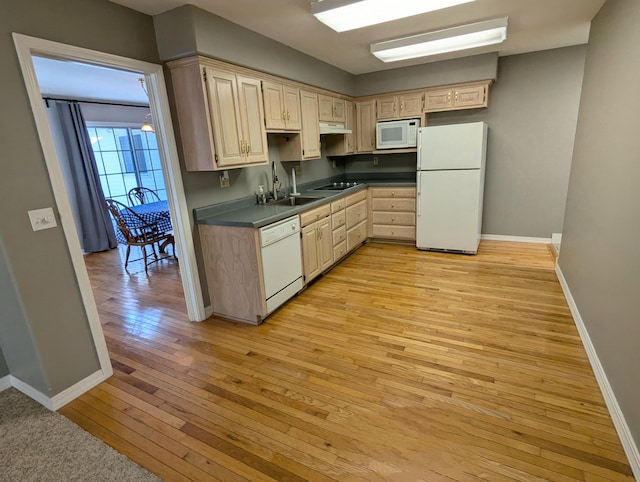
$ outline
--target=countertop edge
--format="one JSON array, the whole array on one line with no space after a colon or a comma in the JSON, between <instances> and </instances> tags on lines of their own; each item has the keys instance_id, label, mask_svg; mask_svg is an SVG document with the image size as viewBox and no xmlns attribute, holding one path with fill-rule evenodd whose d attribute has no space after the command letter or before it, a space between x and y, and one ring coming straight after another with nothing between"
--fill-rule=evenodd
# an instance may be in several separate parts
<instances>
[{"instance_id":1,"label":"countertop edge","mask_svg":"<svg viewBox=\"0 0 640 482\"><path fill-rule=\"evenodd\" d=\"M364 182L356 187L337 192L333 191L309 190L300 194L305 197L318 197L317 201L299 206L283 206L271 204L262 205L254 204L220 212L206 216L198 217L194 208L194 221L196 225L208 225L237 227L260 228L306 211L327 203L372 187L412 187L416 185L416 181L375 181ZM210 209L217 205L207 206L196 210ZM270 208L271 212L260 212Z\"/></svg>"}]
</instances>

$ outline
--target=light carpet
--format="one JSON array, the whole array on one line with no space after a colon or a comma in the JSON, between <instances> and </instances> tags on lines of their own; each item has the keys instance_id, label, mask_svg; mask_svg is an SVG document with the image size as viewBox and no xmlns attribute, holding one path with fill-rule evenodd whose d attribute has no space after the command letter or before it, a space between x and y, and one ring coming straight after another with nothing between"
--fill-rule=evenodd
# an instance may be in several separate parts
<instances>
[{"instance_id":1,"label":"light carpet","mask_svg":"<svg viewBox=\"0 0 640 482\"><path fill-rule=\"evenodd\" d=\"M10 388L0 393L0 481L56 481L132 481L136 482L159 481L160 479L56 412L52 412L14 388Z\"/></svg>"}]
</instances>

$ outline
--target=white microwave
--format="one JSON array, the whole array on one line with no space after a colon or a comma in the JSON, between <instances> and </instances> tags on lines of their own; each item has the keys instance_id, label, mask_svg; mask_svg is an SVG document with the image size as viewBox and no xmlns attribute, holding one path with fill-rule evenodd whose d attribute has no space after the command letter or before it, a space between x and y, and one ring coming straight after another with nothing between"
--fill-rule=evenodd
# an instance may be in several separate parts
<instances>
[{"instance_id":1,"label":"white microwave","mask_svg":"<svg viewBox=\"0 0 640 482\"><path fill-rule=\"evenodd\" d=\"M420 119L407 119L403 120L381 121L376 123L376 149L391 149L412 148L417 147L417 136L420 125Z\"/></svg>"}]
</instances>

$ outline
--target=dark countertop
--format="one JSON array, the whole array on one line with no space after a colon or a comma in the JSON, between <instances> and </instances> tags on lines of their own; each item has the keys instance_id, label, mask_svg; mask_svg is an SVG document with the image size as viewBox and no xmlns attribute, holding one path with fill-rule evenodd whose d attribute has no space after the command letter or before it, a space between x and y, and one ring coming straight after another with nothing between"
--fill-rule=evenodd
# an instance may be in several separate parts
<instances>
[{"instance_id":1,"label":"dark countertop","mask_svg":"<svg viewBox=\"0 0 640 482\"><path fill-rule=\"evenodd\" d=\"M301 197L308 197L317 198L317 200L300 206L292 206L269 203L262 205L256 204L255 197L251 197L194 209L195 224L215 225L259 228L348 195L358 192L370 186L415 186L415 173L414 180L406 179L385 179L374 179L362 180L357 186L343 190L333 191L314 190L313 188L327 184L335 180L315 182L305 188L300 187Z\"/></svg>"}]
</instances>

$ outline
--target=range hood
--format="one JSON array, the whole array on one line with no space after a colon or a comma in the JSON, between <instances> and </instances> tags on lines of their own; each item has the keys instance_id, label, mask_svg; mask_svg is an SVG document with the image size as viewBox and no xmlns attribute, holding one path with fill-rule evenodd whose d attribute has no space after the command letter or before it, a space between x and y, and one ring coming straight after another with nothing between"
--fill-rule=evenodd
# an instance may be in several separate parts
<instances>
[{"instance_id":1,"label":"range hood","mask_svg":"<svg viewBox=\"0 0 640 482\"><path fill-rule=\"evenodd\" d=\"M319 122L319 132L321 135L326 134L351 134L352 130L345 128L344 124L340 123L327 123Z\"/></svg>"}]
</instances>

